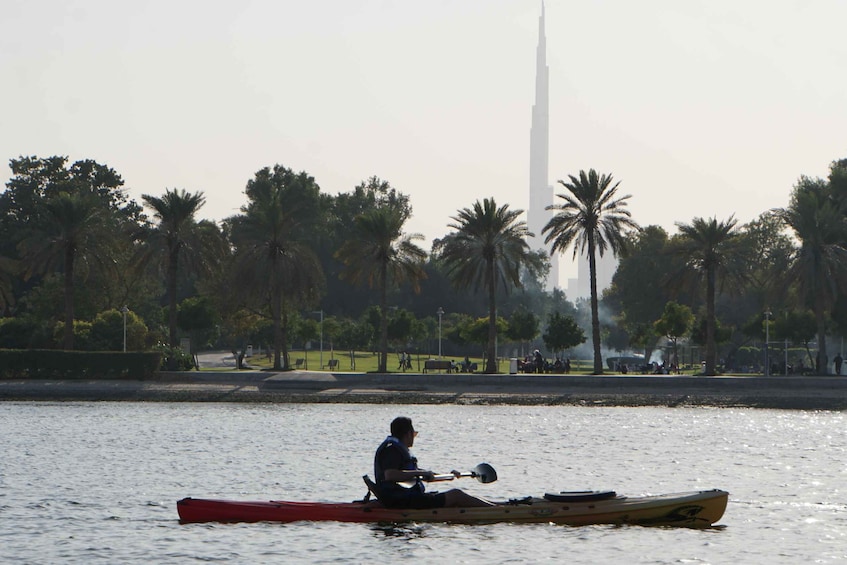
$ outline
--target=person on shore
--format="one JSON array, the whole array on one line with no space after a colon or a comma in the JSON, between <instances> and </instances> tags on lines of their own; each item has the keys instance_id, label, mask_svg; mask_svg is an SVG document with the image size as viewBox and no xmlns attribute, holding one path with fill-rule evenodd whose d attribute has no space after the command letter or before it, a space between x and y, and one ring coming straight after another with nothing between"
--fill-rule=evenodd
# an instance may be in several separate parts
<instances>
[{"instance_id":1,"label":"person on shore","mask_svg":"<svg viewBox=\"0 0 847 565\"><path fill-rule=\"evenodd\" d=\"M418 509L448 507L470 507L493 506L491 502L470 495L459 489L452 489L444 493L426 492L424 482L432 480L435 474L431 471L418 468L417 460L409 450L413 445L417 434L409 417L397 417L391 422L390 429L391 434L379 445L374 458L374 472L378 493L378 498L385 506L393 508L411 508ZM400 484L407 482L414 483L409 487ZM451 471L456 477L461 474L457 471Z\"/></svg>"},{"instance_id":2,"label":"person on shore","mask_svg":"<svg viewBox=\"0 0 847 565\"><path fill-rule=\"evenodd\" d=\"M468 356L466 355L464 360L463 360L461 368L462 372L466 373L470 373L471 371L471 363Z\"/></svg>"},{"instance_id":3,"label":"person on shore","mask_svg":"<svg viewBox=\"0 0 847 565\"><path fill-rule=\"evenodd\" d=\"M834 363L835 371L836 375L841 375L841 369L843 361L843 359L840 354L836 354L834 358Z\"/></svg>"}]
</instances>

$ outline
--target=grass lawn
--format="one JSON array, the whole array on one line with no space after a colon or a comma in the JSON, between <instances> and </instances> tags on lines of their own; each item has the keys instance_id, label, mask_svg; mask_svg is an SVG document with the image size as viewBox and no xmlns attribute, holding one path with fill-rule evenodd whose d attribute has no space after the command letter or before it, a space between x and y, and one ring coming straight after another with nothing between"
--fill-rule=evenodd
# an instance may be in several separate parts
<instances>
[{"instance_id":1,"label":"grass lawn","mask_svg":"<svg viewBox=\"0 0 847 565\"><path fill-rule=\"evenodd\" d=\"M311 370L329 370L328 363L330 359L338 359L338 365L335 371L376 372L378 365L378 354L372 352L358 351L354 352L352 362L350 351L334 351L324 350L322 355L323 367L321 361L321 352L317 350L289 350L290 363L295 366L297 358L305 360L301 368ZM261 369L271 368L274 362L264 355L256 355L246 360L250 366ZM420 373L423 368L425 359L437 358L437 355L412 354L412 369L406 371ZM389 372L403 372L399 367L399 353L389 353L387 367ZM476 362L480 368L482 364L481 358L470 358L470 362ZM459 363L464 359L459 357L454 358L445 356L444 359L451 359ZM505 371L508 371L507 362L503 362Z\"/></svg>"},{"instance_id":2,"label":"grass lawn","mask_svg":"<svg viewBox=\"0 0 847 565\"><path fill-rule=\"evenodd\" d=\"M360 351L354 352L353 359L356 366L352 365L349 351L334 351L324 350L321 364L321 352L317 350L290 350L289 355L292 365L296 364L296 359L303 359L302 369L312 370L324 370L329 371L328 365L329 359L338 359L338 365L336 371L374 372L378 369L378 355L372 352ZM270 369L273 364L272 359L268 359L264 354L256 354L245 360L250 367L261 369ZM429 355L412 353L412 369L406 372L422 373L425 359L437 359L437 354ZM587 360L572 360L572 369L571 374L590 374L593 362ZM399 353L389 351L387 368L389 372L403 373L399 368ZM499 373L509 373L509 359L501 359ZM483 360L479 357L469 357L470 362L477 364L479 373L483 367ZM459 356L443 356L444 359L452 360L459 364L464 358Z\"/></svg>"},{"instance_id":3,"label":"grass lawn","mask_svg":"<svg viewBox=\"0 0 847 565\"><path fill-rule=\"evenodd\" d=\"M322 356L320 350L289 350L290 362L295 365L297 359L303 359L302 369L306 369L314 371L329 371L328 363L330 359L338 359L337 372L348 372L352 371L361 373L376 372L378 364L378 355L368 351L357 351L353 353L354 367L351 363L350 351L334 351L324 350ZM250 367L257 369L270 369L274 363L263 353L245 359L245 363ZM572 360L572 375L588 375L592 373L593 364L592 360ZM436 359L438 354L430 355L412 353L412 369L405 372L421 373L426 359ZM399 353L390 352L388 356L388 372L403 373L399 368ZM506 374L509 370L509 359L500 359L499 373ZM478 368L477 372L481 372L484 363L480 357L470 357L470 361L477 364ZM685 367L681 374L689 376L699 373L699 367L696 369ZM464 357L443 356L444 359L452 360L459 364ZM619 374L605 368L605 375ZM214 371L219 369L211 368L202 370ZM637 373L631 373L630 376L637 376Z\"/></svg>"}]
</instances>

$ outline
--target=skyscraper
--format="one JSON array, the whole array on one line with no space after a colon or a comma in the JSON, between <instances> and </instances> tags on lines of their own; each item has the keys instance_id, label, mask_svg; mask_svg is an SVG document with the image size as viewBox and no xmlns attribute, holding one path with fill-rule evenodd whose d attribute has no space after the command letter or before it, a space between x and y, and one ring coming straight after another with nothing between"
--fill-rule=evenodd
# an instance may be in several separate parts
<instances>
[{"instance_id":1,"label":"skyscraper","mask_svg":"<svg viewBox=\"0 0 847 565\"><path fill-rule=\"evenodd\" d=\"M539 37L537 49L535 102L532 109L532 123L530 133L530 164L529 203L527 224L531 232L536 236L527 241L532 249L543 249L548 257L550 246L543 244L542 230L552 216L545 208L553 203L553 187L548 184L549 136L549 71L546 60L545 12L543 1L539 23ZM559 255L550 256L551 268L547 283L547 289L559 288Z\"/></svg>"}]
</instances>

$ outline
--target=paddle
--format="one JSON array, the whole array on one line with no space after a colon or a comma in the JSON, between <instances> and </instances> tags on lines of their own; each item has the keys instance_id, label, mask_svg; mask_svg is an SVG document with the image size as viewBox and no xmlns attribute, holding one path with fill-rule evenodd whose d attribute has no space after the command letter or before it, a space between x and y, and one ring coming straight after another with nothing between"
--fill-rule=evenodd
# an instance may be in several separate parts
<instances>
[{"instance_id":1,"label":"paddle","mask_svg":"<svg viewBox=\"0 0 847 565\"><path fill-rule=\"evenodd\" d=\"M468 472L461 473L457 476L453 474L444 474L434 475L432 479L427 482L445 481L452 480L456 478L469 477L474 478L484 484L495 482L497 479L497 474L495 469L490 465L486 463L481 463Z\"/></svg>"}]
</instances>

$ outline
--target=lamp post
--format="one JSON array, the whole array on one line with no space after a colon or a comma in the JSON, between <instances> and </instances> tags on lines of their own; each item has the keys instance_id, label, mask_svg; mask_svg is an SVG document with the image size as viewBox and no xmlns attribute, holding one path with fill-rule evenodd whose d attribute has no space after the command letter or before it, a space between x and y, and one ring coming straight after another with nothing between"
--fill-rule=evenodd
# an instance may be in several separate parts
<instances>
[{"instance_id":1,"label":"lamp post","mask_svg":"<svg viewBox=\"0 0 847 565\"><path fill-rule=\"evenodd\" d=\"M127 352L127 341L126 324L127 314L129 310L125 304L120 310L122 314L123 318L123 352Z\"/></svg>"},{"instance_id":2,"label":"lamp post","mask_svg":"<svg viewBox=\"0 0 847 565\"><path fill-rule=\"evenodd\" d=\"M324 313L322 309L318 311L314 311L311 313L320 315L320 361L321 369L323 369L323 321Z\"/></svg>"},{"instance_id":3,"label":"lamp post","mask_svg":"<svg viewBox=\"0 0 847 565\"><path fill-rule=\"evenodd\" d=\"M769 353L769 319L772 314L768 309L764 313L765 318L766 330L765 355L765 375L766 377L770 376Z\"/></svg>"},{"instance_id":4,"label":"lamp post","mask_svg":"<svg viewBox=\"0 0 847 565\"><path fill-rule=\"evenodd\" d=\"M439 307L437 311L439 326L438 349L438 354L440 360L442 357L442 318L444 311L442 307Z\"/></svg>"}]
</instances>

